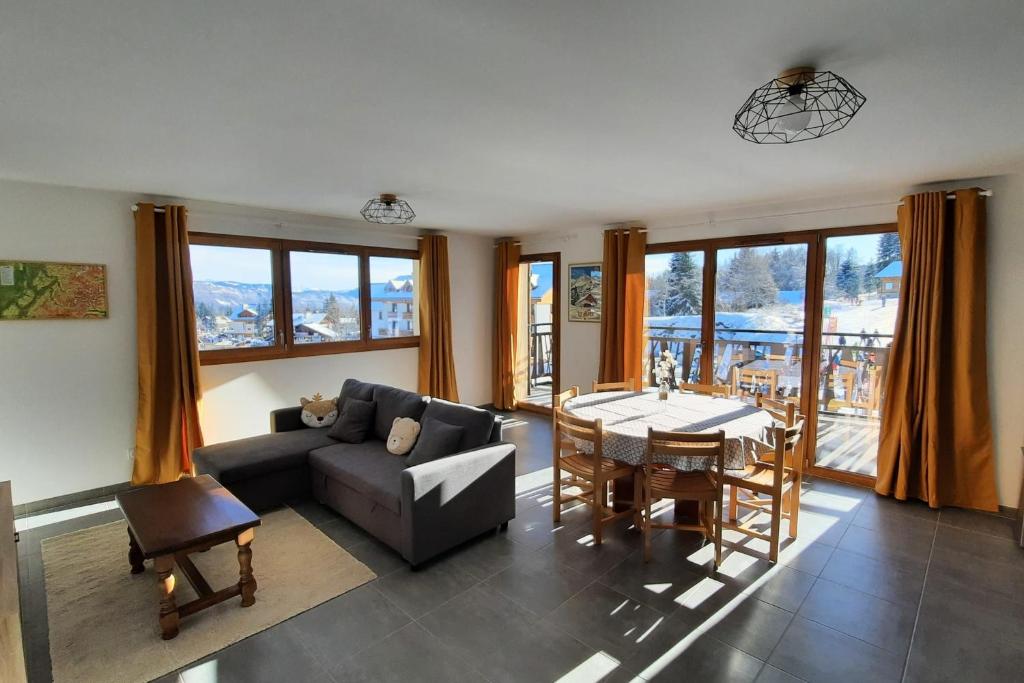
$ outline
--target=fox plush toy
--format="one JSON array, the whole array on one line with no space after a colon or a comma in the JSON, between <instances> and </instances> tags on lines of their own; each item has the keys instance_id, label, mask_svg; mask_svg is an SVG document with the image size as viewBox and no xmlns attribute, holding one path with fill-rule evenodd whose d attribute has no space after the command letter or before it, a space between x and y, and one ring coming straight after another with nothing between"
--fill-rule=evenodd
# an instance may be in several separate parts
<instances>
[{"instance_id":1,"label":"fox plush toy","mask_svg":"<svg viewBox=\"0 0 1024 683\"><path fill-rule=\"evenodd\" d=\"M333 425L338 416L337 398L325 400L320 393L315 393L312 399L300 398L300 403L302 408L301 417L303 423L309 427L316 428L324 428Z\"/></svg>"}]
</instances>

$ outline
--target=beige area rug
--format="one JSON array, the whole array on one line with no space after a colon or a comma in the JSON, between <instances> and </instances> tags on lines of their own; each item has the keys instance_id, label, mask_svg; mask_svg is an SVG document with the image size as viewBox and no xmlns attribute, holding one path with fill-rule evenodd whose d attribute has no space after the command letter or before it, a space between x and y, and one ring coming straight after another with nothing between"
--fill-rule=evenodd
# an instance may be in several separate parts
<instances>
[{"instance_id":1,"label":"beige area rug","mask_svg":"<svg viewBox=\"0 0 1024 683\"><path fill-rule=\"evenodd\" d=\"M45 540L42 545L53 677L55 682L140 682L159 677L359 586L376 577L374 573L291 509L286 508L265 514L252 542L254 574L258 583L255 605L243 609L237 597L182 619L178 637L163 642L158 623L159 601L157 583L151 562L147 561L145 573L131 575L127 558L128 540L124 520ZM190 556L215 591L237 582L239 569L235 544L229 543ZM175 568L177 605L181 605L197 597L183 575Z\"/></svg>"}]
</instances>

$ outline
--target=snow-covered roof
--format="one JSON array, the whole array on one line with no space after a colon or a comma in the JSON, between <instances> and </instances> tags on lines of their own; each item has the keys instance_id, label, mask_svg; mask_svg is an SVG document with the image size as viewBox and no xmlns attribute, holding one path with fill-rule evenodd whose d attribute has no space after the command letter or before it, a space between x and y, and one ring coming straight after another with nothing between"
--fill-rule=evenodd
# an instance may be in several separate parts
<instances>
[{"instance_id":1,"label":"snow-covered roof","mask_svg":"<svg viewBox=\"0 0 1024 683\"><path fill-rule=\"evenodd\" d=\"M902 261L893 261L875 275L878 278L895 278L902 277Z\"/></svg>"}]
</instances>

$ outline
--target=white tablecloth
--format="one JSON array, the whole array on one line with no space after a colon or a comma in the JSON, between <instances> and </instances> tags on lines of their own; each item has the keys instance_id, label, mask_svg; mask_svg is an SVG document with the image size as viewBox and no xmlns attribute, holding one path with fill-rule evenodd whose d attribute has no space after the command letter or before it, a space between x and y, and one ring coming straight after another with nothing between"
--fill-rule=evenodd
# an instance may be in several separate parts
<instances>
[{"instance_id":1,"label":"white tablecloth","mask_svg":"<svg viewBox=\"0 0 1024 683\"><path fill-rule=\"evenodd\" d=\"M725 469L741 469L754 460L748 439L766 441L766 428L773 426L773 419L767 412L737 399L691 394L671 393L667 402L659 400L656 388L643 392L604 392L585 395L566 402L563 408L569 413L587 420L601 419L603 428L603 456L634 465L641 465L644 459L648 427L663 431L704 432L714 433L724 429L726 436ZM715 464L712 458L684 458L660 455L655 460L683 471L708 470ZM577 442L577 446L586 452L592 452L589 442Z\"/></svg>"}]
</instances>

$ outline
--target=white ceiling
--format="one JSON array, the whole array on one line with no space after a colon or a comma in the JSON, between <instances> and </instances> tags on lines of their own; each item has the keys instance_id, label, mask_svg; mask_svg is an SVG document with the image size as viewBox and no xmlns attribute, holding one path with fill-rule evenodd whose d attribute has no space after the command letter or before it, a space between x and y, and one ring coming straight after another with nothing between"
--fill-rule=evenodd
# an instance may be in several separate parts
<instances>
[{"instance_id":1,"label":"white ceiling","mask_svg":"<svg viewBox=\"0 0 1024 683\"><path fill-rule=\"evenodd\" d=\"M394 190L413 204L420 224L501 235L661 217L718 207L887 189L914 183L998 173L1024 160L1024 4L1021 0L737 1L706 2L595 0L223 0L206 2L177 0L1 0L0 5L0 177L210 200L352 218L370 195ZM806 63L843 74L869 98L848 128L825 138L793 145L753 145L731 131L732 117L750 91L784 68Z\"/></svg>"}]
</instances>

